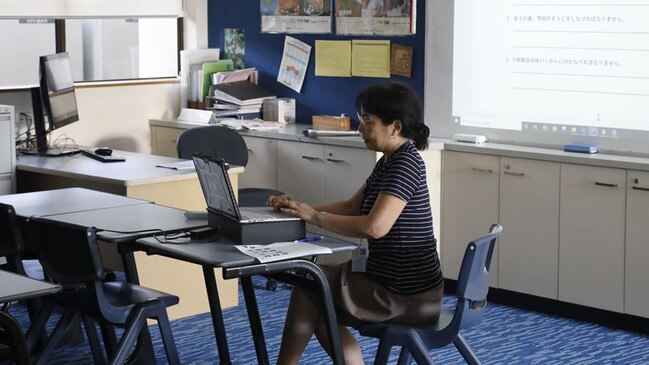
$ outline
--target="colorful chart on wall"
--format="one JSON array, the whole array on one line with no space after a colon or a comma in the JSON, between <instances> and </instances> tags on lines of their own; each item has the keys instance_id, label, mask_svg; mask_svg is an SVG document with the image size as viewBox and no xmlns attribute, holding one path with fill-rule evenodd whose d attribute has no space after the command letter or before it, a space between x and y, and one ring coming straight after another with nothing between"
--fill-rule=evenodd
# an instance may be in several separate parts
<instances>
[{"instance_id":1,"label":"colorful chart on wall","mask_svg":"<svg viewBox=\"0 0 649 365\"><path fill-rule=\"evenodd\" d=\"M308 65L310 56L311 46L299 40L286 35L284 47L284 51L278 74L277 81L300 93Z\"/></svg>"},{"instance_id":2,"label":"colorful chart on wall","mask_svg":"<svg viewBox=\"0 0 649 365\"><path fill-rule=\"evenodd\" d=\"M261 30L265 33L331 33L332 21L332 0L260 0L261 24Z\"/></svg>"},{"instance_id":3,"label":"colorful chart on wall","mask_svg":"<svg viewBox=\"0 0 649 365\"><path fill-rule=\"evenodd\" d=\"M337 35L409 35L415 34L416 16L416 0L336 0L336 31Z\"/></svg>"}]
</instances>

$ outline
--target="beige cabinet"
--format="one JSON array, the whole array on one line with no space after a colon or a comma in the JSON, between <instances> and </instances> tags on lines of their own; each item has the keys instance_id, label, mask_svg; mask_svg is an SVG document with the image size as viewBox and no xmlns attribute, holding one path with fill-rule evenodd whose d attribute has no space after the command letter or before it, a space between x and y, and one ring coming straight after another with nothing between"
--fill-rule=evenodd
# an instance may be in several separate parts
<instances>
[{"instance_id":1,"label":"beige cabinet","mask_svg":"<svg viewBox=\"0 0 649 365\"><path fill-rule=\"evenodd\" d=\"M560 210L559 300L617 312L623 312L624 292L624 274L626 182L626 170L564 163L561 167Z\"/></svg>"},{"instance_id":2,"label":"beige cabinet","mask_svg":"<svg viewBox=\"0 0 649 365\"><path fill-rule=\"evenodd\" d=\"M239 180L239 184L240 188L267 188L276 189L277 185L277 140L268 138L262 138L245 136L243 137L248 149L248 163L246 167L245 172L240 175Z\"/></svg>"},{"instance_id":3,"label":"beige cabinet","mask_svg":"<svg viewBox=\"0 0 649 365\"><path fill-rule=\"evenodd\" d=\"M157 155L171 157L178 157L177 150L177 143L178 137L185 129L157 126L151 126L151 132L152 154Z\"/></svg>"},{"instance_id":4,"label":"beige cabinet","mask_svg":"<svg viewBox=\"0 0 649 365\"><path fill-rule=\"evenodd\" d=\"M626 234L625 283L624 287L625 313L649 318L649 282L648 278L649 266L649 227L647 217L649 210L649 172L629 170L627 178Z\"/></svg>"},{"instance_id":5,"label":"beige cabinet","mask_svg":"<svg viewBox=\"0 0 649 365\"><path fill-rule=\"evenodd\" d=\"M505 230L498 242L498 282L499 288L548 298L557 299L558 294L559 216L559 193L560 163L544 161L506 157L500 157L500 177L499 222Z\"/></svg>"},{"instance_id":6,"label":"beige cabinet","mask_svg":"<svg viewBox=\"0 0 649 365\"><path fill-rule=\"evenodd\" d=\"M473 239L487 233L491 224L498 223L499 187L499 157L495 156L449 151L444 151L443 156L442 197L442 230L440 238L442 269L446 278L457 279L461 262L467 245ZM498 252L494 251L491 266L490 285L497 288Z\"/></svg>"},{"instance_id":7,"label":"beige cabinet","mask_svg":"<svg viewBox=\"0 0 649 365\"><path fill-rule=\"evenodd\" d=\"M318 205L350 198L364 182L373 169L377 156L375 152L357 148L323 145L308 143L288 141L277 141L277 189L290 194L296 199L311 205ZM336 235L328 231L328 235L355 242L359 240ZM317 227L309 224L306 229L312 232L322 231Z\"/></svg>"}]
</instances>

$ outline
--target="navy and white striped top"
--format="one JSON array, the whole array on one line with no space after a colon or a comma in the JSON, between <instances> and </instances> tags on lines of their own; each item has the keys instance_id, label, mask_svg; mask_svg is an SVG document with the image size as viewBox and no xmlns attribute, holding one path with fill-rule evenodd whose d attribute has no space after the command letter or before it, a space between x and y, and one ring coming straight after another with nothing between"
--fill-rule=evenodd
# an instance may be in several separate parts
<instances>
[{"instance_id":1,"label":"navy and white striped top","mask_svg":"<svg viewBox=\"0 0 649 365\"><path fill-rule=\"evenodd\" d=\"M363 192L361 214L368 215L380 193L387 193L398 197L408 203L388 233L379 239L368 239L369 253L366 270L366 275L384 285L388 290L401 295L411 295L421 293L438 287L443 280L436 248L436 240L433 233L432 216L426 177L425 165L419 153L411 141L406 141L389 160L383 157L377 162L371 174L366 181L366 187Z\"/></svg>"}]
</instances>

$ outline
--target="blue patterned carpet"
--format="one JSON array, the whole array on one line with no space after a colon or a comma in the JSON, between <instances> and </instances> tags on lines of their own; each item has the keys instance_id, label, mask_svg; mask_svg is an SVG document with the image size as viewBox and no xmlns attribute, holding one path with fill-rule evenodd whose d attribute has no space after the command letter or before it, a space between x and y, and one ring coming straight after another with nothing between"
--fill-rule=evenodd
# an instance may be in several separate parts
<instances>
[{"instance_id":1,"label":"blue patterned carpet","mask_svg":"<svg viewBox=\"0 0 649 365\"><path fill-rule=\"evenodd\" d=\"M532 364L550 365L555 364L649 364L649 337L582 322L536 313L490 303L485 317L480 325L464 332L465 337L483 364L523 365ZM172 327L182 364L218 364L218 357L209 313L173 321ZM265 279L254 279L258 288L257 295L271 363L275 362L281 337L284 319L290 291L280 284L276 292L262 290ZM231 355L234 364L257 364L249 328L245 306L242 302L238 307L224 311ZM64 347L57 350L51 359L50 364L93 364L88 344L84 342L77 345ZM314 338L309 345L301 363L306 365L327 364L332 363ZM432 352L434 361L438 364L450 365L465 364L453 346ZM360 342L366 363L371 364L377 344L374 339L362 338ZM160 364L166 363L156 326L152 326L151 330L158 359ZM11 312L25 320L24 308L16 305ZM444 305L452 306L454 299L450 296L445 298ZM391 363L395 363L398 355L397 350L393 350Z\"/></svg>"}]
</instances>

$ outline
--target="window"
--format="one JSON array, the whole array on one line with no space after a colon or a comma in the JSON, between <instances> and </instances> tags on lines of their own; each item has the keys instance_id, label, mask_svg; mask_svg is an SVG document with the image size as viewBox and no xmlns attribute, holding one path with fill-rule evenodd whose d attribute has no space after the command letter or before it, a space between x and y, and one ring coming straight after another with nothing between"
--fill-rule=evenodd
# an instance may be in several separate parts
<instances>
[{"instance_id":1,"label":"window","mask_svg":"<svg viewBox=\"0 0 649 365\"><path fill-rule=\"evenodd\" d=\"M178 76L179 33L182 37L182 24L177 16L156 17L80 18L72 18L59 21L58 28L55 19L0 19L0 42L3 46L3 57L0 57L0 87L23 87L38 84L38 56L66 51L70 53L74 81L96 81L172 77Z\"/></svg>"},{"instance_id":2,"label":"window","mask_svg":"<svg viewBox=\"0 0 649 365\"><path fill-rule=\"evenodd\" d=\"M69 52L73 66L74 78L78 81L90 81L163 77L173 77L178 75L178 43L177 18L163 18L120 18L98 19L69 19L65 21L65 50Z\"/></svg>"}]
</instances>

